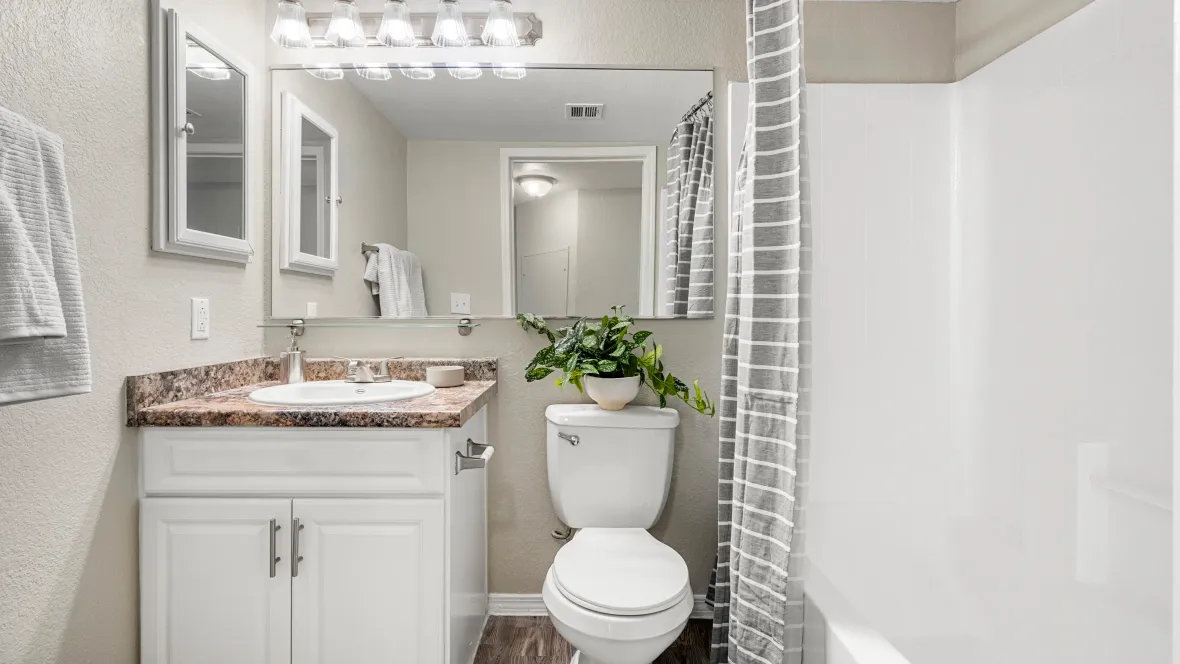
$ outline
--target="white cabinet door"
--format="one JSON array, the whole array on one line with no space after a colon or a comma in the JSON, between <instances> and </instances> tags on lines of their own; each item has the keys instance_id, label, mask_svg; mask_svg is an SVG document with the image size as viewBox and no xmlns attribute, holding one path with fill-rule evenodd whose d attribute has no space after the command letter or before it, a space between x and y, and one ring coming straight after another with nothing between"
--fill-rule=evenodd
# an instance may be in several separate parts
<instances>
[{"instance_id":1,"label":"white cabinet door","mask_svg":"<svg viewBox=\"0 0 1180 664\"><path fill-rule=\"evenodd\" d=\"M141 663L152 664L288 664L290 660L290 579L286 556L292 503L285 499L145 499L141 501ZM273 564L272 551L283 560Z\"/></svg>"},{"instance_id":2,"label":"white cabinet door","mask_svg":"<svg viewBox=\"0 0 1180 664\"><path fill-rule=\"evenodd\" d=\"M298 555L303 558L292 571L292 622L293 664L437 664L444 661L444 535L443 504L441 500L295 499L293 515L303 529L293 534L298 538Z\"/></svg>"}]
</instances>

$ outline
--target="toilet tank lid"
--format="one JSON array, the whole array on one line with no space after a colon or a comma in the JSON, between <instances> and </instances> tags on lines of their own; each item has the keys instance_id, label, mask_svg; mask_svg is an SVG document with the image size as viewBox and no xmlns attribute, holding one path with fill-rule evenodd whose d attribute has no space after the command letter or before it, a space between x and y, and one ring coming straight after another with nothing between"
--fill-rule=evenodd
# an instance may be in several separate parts
<instances>
[{"instance_id":1,"label":"toilet tank lid","mask_svg":"<svg viewBox=\"0 0 1180 664\"><path fill-rule=\"evenodd\" d=\"M606 411L594 404L556 404L546 407L546 418L555 424L567 426L609 428L650 429L668 429L677 428L679 421L679 413L671 408L661 408L645 406L629 406L619 411Z\"/></svg>"}]
</instances>

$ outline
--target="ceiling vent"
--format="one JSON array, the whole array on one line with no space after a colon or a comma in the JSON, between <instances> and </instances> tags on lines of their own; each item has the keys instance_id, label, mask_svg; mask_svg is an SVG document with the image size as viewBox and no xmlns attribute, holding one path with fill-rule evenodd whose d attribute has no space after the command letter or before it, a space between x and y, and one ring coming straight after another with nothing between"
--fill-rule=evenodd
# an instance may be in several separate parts
<instances>
[{"instance_id":1,"label":"ceiling vent","mask_svg":"<svg viewBox=\"0 0 1180 664\"><path fill-rule=\"evenodd\" d=\"M566 119L583 121L586 120L599 120L603 119L605 110L603 104L566 104Z\"/></svg>"}]
</instances>

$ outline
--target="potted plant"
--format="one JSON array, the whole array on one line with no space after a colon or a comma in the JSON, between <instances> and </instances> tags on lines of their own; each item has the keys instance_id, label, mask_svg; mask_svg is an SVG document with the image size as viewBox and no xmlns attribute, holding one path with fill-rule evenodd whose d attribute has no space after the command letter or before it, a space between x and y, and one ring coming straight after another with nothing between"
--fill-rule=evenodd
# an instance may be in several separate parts
<instances>
[{"instance_id":1,"label":"potted plant","mask_svg":"<svg viewBox=\"0 0 1180 664\"><path fill-rule=\"evenodd\" d=\"M569 326L552 330L544 319L534 314L521 314L516 317L523 329L536 331L548 339L549 345L540 350L526 368L526 381L531 382L543 379L554 372L563 373L555 382L559 387L570 383L581 392L586 391L604 410L620 410L635 398L641 385L647 385L659 398L660 407L666 407L668 397L679 398L698 412L711 416L715 415L715 406L694 379L691 390L682 380L665 371L662 359L663 349L660 344L649 344L652 332L641 330L630 332L635 320L623 313L622 307L612 307L612 314L597 320L581 318Z\"/></svg>"}]
</instances>

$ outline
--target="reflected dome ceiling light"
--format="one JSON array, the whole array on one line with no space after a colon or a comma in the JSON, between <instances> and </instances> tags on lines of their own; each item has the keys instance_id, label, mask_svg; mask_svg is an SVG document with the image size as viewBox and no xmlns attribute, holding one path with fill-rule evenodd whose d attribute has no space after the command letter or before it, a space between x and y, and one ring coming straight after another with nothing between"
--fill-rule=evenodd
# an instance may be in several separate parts
<instances>
[{"instance_id":1,"label":"reflected dome ceiling light","mask_svg":"<svg viewBox=\"0 0 1180 664\"><path fill-rule=\"evenodd\" d=\"M316 78L328 81L342 80L344 76L343 69L331 67L315 67L306 70L309 74Z\"/></svg>"},{"instance_id":2,"label":"reflected dome ceiling light","mask_svg":"<svg viewBox=\"0 0 1180 664\"><path fill-rule=\"evenodd\" d=\"M328 42L337 47L365 47L367 43L359 9L353 0L336 0L333 7L332 16L325 37Z\"/></svg>"},{"instance_id":3,"label":"reflected dome ceiling light","mask_svg":"<svg viewBox=\"0 0 1180 664\"><path fill-rule=\"evenodd\" d=\"M390 47L413 47L417 45L415 33L410 20L410 12L405 0L388 0L385 4L381 23L377 36L377 40L384 45Z\"/></svg>"},{"instance_id":4,"label":"reflected dome ceiling light","mask_svg":"<svg viewBox=\"0 0 1180 664\"><path fill-rule=\"evenodd\" d=\"M411 63L407 65L400 66L401 73L406 77L413 80L432 80L435 76L435 72L429 63Z\"/></svg>"},{"instance_id":5,"label":"reflected dome ceiling light","mask_svg":"<svg viewBox=\"0 0 1180 664\"><path fill-rule=\"evenodd\" d=\"M389 67L382 65L369 65L360 67L356 70L358 75L365 79L379 81L386 81L392 79L392 71Z\"/></svg>"},{"instance_id":6,"label":"reflected dome ceiling light","mask_svg":"<svg viewBox=\"0 0 1180 664\"><path fill-rule=\"evenodd\" d=\"M456 0L440 0L434 29L431 40L434 45L440 47L464 47L468 45L469 39L462 12Z\"/></svg>"},{"instance_id":7,"label":"reflected dome ceiling light","mask_svg":"<svg viewBox=\"0 0 1180 664\"><path fill-rule=\"evenodd\" d=\"M488 46L499 47L516 47L520 45L520 41L516 25L512 4L510 0L492 0L489 11L482 34L482 42Z\"/></svg>"},{"instance_id":8,"label":"reflected dome ceiling light","mask_svg":"<svg viewBox=\"0 0 1180 664\"><path fill-rule=\"evenodd\" d=\"M186 43L185 59L187 71L201 78L213 81L222 81L229 80L232 75L231 67L198 43L190 39Z\"/></svg>"},{"instance_id":9,"label":"reflected dome ceiling light","mask_svg":"<svg viewBox=\"0 0 1180 664\"><path fill-rule=\"evenodd\" d=\"M557 179L549 176L539 175L524 175L516 178L516 182L520 185L523 191L530 196L536 198L543 197L549 193L557 182Z\"/></svg>"},{"instance_id":10,"label":"reflected dome ceiling light","mask_svg":"<svg viewBox=\"0 0 1180 664\"><path fill-rule=\"evenodd\" d=\"M501 79L512 80L519 80L525 78L527 74L526 65L514 63L504 63L506 64L495 65L493 69L495 75Z\"/></svg>"},{"instance_id":11,"label":"reflected dome ceiling light","mask_svg":"<svg viewBox=\"0 0 1180 664\"><path fill-rule=\"evenodd\" d=\"M229 68L225 67L194 67L187 70L195 75L208 80L217 81L229 80L232 74Z\"/></svg>"},{"instance_id":12,"label":"reflected dome ceiling light","mask_svg":"<svg viewBox=\"0 0 1180 664\"><path fill-rule=\"evenodd\" d=\"M448 72L454 78L461 80L472 80L479 79L482 75L482 70L479 64L473 63L456 63L448 67Z\"/></svg>"},{"instance_id":13,"label":"reflected dome ceiling light","mask_svg":"<svg viewBox=\"0 0 1180 664\"><path fill-rule=\"evenodd\" d=\"M305 10L298 0L279 0L276 20L270 36L275 43L285 48L311 48L312 40Z\"/></svg>"}]
</instances>

